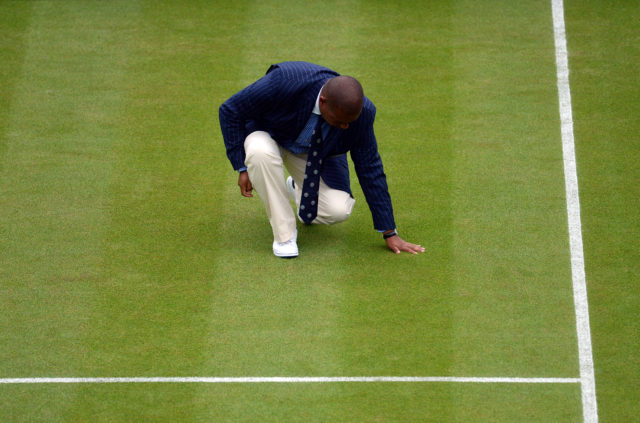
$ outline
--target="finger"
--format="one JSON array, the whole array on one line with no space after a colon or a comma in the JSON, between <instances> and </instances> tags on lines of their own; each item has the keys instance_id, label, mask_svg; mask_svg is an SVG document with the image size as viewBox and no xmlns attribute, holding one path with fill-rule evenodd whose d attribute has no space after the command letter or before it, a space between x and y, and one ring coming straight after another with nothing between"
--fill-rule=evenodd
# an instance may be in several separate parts
<instances>
[{"instance_id":1,"label":"finger","mask_svg":"<svg viewBox=\"0 0 640 423\"><path fill-rule=\"evenodd\" d=\"M405 252L406 251L409 252L413 254L417 254L425 251L425 248L419 245L407 243Z\"/></svg>"},{"instance_id":2,"label":"finger","mask_svg":"<svg viewBox=\"0 0 640 423\"><path fill-rule=\"evenodd\" d=\"M244 187L241 187L241 194L246 197L253 197L252 193L251 192L251 188L249 187L248 189Z\"/></svg>"},{"instance_id":3,"label":"finger","mask_svg":"<svg viewBox=\"0 0 640 423\"><path fill-rule=\"evenodd\" d=\"M412 252L413 250L415 254L426 251L425 250L425 248L420 245L413 245L412 243Z\"/></svg>"}]
</instances>

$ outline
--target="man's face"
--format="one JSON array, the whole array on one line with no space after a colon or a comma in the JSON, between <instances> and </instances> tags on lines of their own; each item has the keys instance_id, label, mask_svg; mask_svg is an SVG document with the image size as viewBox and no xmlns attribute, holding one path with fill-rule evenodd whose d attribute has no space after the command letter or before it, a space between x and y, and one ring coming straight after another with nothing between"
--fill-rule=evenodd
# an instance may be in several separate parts
<instances>
[{"instance_id":1,"label":"man's face","mask_svg":"<svg viewBox=\"0 0 640 423\"><path fill-rule=\"evenodd\" d=\"M328 104L325 98L321 94L319 101L319 106L321 114L324 120L332 126L340 128L344 130L348 128L350 123L354 121L358 118L359 114L355 115L351 115L344 113L341 109L337 108L331 108Z\"/></svg>"}]
</instances>

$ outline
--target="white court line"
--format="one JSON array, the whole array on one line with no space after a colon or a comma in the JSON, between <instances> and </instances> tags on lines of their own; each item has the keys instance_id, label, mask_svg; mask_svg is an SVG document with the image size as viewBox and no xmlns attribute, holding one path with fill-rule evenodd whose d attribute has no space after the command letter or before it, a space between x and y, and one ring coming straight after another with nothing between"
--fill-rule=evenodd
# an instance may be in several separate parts
<instances>
[{"instance_id":1,"label":"white court line","mask_svg":"<svg viewBox=\"0 0 640 423\"><path fill-rule=\"evenodd\" d=\"M563 0L552 0L552 8L557 71L557 79L561 124L566 195L573 286L578 344L581 387L582 393L583 417L585 423L594 423L598 421L594 370L587 295L578 187L571 99L569 80L569 72Z\"/></svg>"},{"instance_id":2,"label":"white court line","mask_svg":"<svg viewBox=\"0 0 640 423\"><path fill-rule=\"evenodd\" d=\"M0 384L88 384L93 383L97 384L118 383L376 383L438 383L504 383L527 384L576 384L581 382L579 378L530 378L508 377L422 377L400 376L364 376L362 377L105 377L83 378L6 378L0 379Z\"/></svg>"}]
</instances>

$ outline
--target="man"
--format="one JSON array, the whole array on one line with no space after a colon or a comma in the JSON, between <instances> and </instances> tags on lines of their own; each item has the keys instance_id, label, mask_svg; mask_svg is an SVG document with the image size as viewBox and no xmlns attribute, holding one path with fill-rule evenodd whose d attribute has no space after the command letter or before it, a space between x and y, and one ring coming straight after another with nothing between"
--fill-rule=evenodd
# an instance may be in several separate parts
<instances>
[{"instance_id":1,"label":"man","mask_svg":"<svg viewBox=\"0 0 640 423\"><path fill-rule=\"evenodd\" d=\"M396 253L403 251L415 254L426 251L423 247L404 241L397 233L388 188L373 129L376 108L364 95L361 85L356 79L341 75L327 68L304 62L285 62L270 66L265 76L234 95L222 104L219 111L220 123L228 157L234 169L239 172L238 183L242 196L251 197L254 188L263 202L274 234L273 251L276 256L287 258L298 256L296 218L307 224L333 224L346 220L351 213L355 202L351 194L346 151L350 152L357 176L373 217L374 228L381 233L389 248ZM288 196L294 197L298 210L294 214ZM291 176L285 180L285 166Z\"/></svg>"}]
</instances>

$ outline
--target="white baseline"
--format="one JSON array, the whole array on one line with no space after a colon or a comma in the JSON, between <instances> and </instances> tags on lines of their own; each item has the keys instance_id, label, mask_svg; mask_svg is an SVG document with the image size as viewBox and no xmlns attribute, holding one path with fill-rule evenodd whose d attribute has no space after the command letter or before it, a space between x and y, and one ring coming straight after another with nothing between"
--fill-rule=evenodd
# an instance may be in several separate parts
<instances>
[{"instance_id":1,"label":"white baseline","mask_svg":"<svg viewBox=\"0 0 640 423\"><path fill-rule=\"evenodd\" d=\"M408 376L362 376L360 377L104 377L82 378L63 377L13 378L6 378L0 379L0 384L77 384L136 383L377 383L482 383L508 383L531 384L580 384L580 378L534 378L512 377L430 377Z\"/></svg>"}]
</instances>

